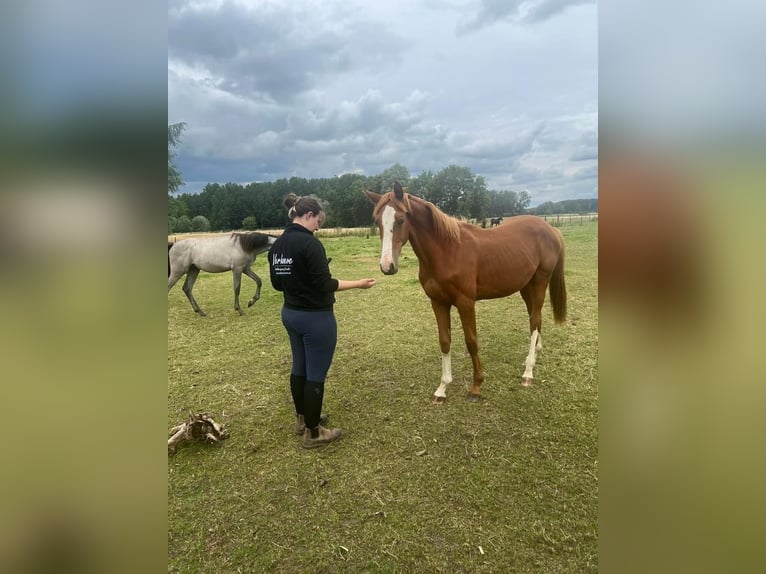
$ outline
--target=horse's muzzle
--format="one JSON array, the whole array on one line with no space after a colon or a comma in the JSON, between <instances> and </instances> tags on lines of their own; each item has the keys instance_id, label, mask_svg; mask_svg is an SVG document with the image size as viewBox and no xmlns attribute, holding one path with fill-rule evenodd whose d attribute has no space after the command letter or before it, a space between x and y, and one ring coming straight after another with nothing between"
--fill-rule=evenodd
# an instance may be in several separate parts
<instances>
[{"instance_id":1,"label":"horse's muzzle","mask_svg":"<svg viewBox=\"0 0 766 574\"><path fill-rule=\"evenodd\" d=\"M386 270L381 264L380 268L381 272L385 275L393 275L397 273L398 269L397 265L392 264Z\"/></svg>"}]
</instances>

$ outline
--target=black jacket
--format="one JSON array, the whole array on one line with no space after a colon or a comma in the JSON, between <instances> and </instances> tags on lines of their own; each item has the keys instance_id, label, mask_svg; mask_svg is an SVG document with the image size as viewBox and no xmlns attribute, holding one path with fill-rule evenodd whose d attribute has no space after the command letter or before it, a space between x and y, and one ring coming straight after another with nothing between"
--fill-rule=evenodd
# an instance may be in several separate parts
<instances>
[{"instance_id":1,"label":"black jacket","mask_svg":"<svg viewBox=\"0 0 766 574\"><path fill-rule=\"evenodd\" d=\"M298 224L289 223L283 233L272 246L268 255L271 282L274 289L284 292L284 306L291 309L310 311L332 310L335 299L334 293L338 287L338 280L332 278L324 246L310 231Z\"/></svg>"}]
</instances>

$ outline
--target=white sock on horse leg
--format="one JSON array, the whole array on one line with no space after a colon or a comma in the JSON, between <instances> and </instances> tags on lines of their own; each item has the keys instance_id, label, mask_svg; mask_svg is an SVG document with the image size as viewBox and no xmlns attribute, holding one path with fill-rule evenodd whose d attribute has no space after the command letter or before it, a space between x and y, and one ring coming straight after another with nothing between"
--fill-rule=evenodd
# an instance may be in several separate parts
<instances>
[{"instance_id":1,"label":"white sock on horse leg","mask_svg":"<svg viewBox=\"0 0 766 574\"><path fill-rule=\"evenodd\" d=\"M533 371L536 361L536 346L538 342L539 334L538 330L536 328L532 333L530 343L529 353L525 362L525 371L522 377L522 383L526 386L530 384L533 378Z\"/></svg>"},{"instance_id":2,"label":"white sock on horse leg","mask_svg":"<svg viewBox=\"0 0 766 574\"><path fill-rule=\"evenodd\" d=\"M442 373L441 382L438 388L434 394L434 396L439 397L446 398L446 388L452 381L451 356L450 352L442 355Z\"/></svg>"}]
</instances>

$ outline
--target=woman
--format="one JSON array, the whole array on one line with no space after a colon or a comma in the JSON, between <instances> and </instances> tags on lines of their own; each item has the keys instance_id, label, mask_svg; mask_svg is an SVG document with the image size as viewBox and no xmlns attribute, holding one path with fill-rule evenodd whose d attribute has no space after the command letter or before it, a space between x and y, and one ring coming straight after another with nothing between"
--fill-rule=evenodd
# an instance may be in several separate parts
<instances>
[{"instance_id":1,"label":"woman","mask_svg":"<svg viewBox=\"0 0 766 574\"><path fill-rule=\"evenodd\" d=\"M269 254L270 276L272 287L283 292L284 300L281 317L288 334L292 353L292 364L290 386L296 413L296 434L303 434L302 447L307 448L318 447L337 440L342 434L341 429L331 429L321 426L328 418L321 413L326 375L331 365L337 341L337 325L333 310L334 292L356 288L369 289L377 281L372 278L350 281L334 279L331 275L325 249L321 243L313 234L323 223L325 214L317 199L289 194L284 200L291 222L271 248Z\"/></svg>"}]
</instances>

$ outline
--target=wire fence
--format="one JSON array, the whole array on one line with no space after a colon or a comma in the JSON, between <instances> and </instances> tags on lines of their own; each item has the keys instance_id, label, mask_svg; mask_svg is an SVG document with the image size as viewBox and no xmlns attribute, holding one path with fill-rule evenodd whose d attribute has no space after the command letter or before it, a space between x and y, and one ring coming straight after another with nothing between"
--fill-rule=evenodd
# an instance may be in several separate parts
<instances>
[{"instance_id":1,"label":"wire fence","mask_svg":"<svg viewBox=\"0 0 766 574\"><path fill-rule=\"evenodd\" d=\"M581 225L586 222L598 221L598 216L597 212L592 214L577 214L555 215L546 215L540 216L554 227L559 227L565 225Z\"/></svg>"},{"instance_id":2,"label":"wire fence","mask_svg":"<svg viewBox=\"0 0 766 574\"><path fill-rule=\"evenodd\" d=\"M360 236L364 237L377 236L378 232L376 225L372 225L367 227L345 228L338 227L334 228L321 228L316 233L316 237L327 237ZM547 215L539 216L556 228L567 225L581 225L587 222L598 221L598 213L590 214L577 214ZM168 241L172 243L178 240L192 237L224 235L232 233L232 230L227 232L202 232L178 233L168 235ZM282 234L283 228L277 229L262 229L257 232L278 236ZM491 228L490 218L486 218L483 227ZM474 225L481 226L481 222L470 220ZM234 232L247 232L242 229ZM507 217L502 220L507 221L511 217Z\"/></svg>"}]
</instances>

